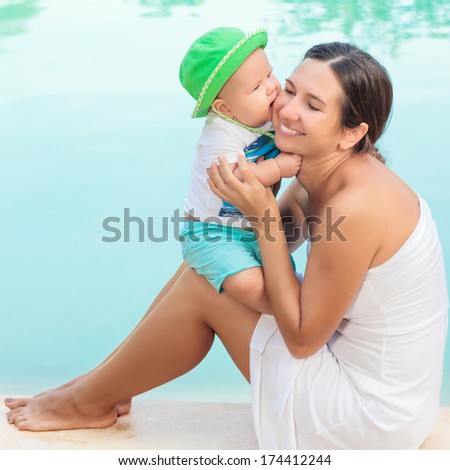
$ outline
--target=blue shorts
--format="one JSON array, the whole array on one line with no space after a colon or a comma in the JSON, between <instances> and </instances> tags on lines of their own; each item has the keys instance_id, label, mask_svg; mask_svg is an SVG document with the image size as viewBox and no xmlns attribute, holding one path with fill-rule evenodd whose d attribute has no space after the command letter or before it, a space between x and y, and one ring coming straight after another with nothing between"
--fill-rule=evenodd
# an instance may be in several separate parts
<instances>
[{"instance_id":1,"label":"blue shorts","mask_svg":"<svg viewBox=\"0 0 450 470\"><path fill-rule=\"evenodd\" d=\"M222 284L227 277L247 269L255 267L261 267L261 256L257 240L253 232L233 227L228 227L221 224L186 221L181 228L180 237L183 258L197 273L205 277L219 293L223 291ZM295 272L295 263L291 256L291 262Z\"/></svg>"}]
</instances>

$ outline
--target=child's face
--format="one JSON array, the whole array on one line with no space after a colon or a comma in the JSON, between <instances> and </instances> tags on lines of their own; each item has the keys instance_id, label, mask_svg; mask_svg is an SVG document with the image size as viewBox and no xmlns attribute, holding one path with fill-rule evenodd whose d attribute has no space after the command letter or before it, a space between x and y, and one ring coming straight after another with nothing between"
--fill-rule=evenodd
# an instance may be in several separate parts
<instances>
[{"instance_id":1,"label":"child's face","mask_svg":"<svg viewBox=\"0 0 450 470\"><path fill-rule=\"evenodd\" d=\"M263 49L259 47L251 54L230 78L221 90L213 105L219 111L231 118L245 125L252 127L258 127L271 120L273 102L281 90L280 84L272 72L272 68Z\"/></svg>"}]
</instances>

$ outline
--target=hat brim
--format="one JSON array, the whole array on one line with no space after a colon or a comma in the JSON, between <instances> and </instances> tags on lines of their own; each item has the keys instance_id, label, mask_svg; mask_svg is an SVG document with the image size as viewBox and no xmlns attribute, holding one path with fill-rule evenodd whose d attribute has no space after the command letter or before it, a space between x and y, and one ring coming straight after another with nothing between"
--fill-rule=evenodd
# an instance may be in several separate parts
<instances>
[{"instance_id":1,"label":"hat brim","mask_svg":"<svg viewBox=\"0 0 450 470\"><path fill-rule=\"evenodd\" d=\"M219 93L222 88L233 74L244 62L250 55L254 51L260 47L265 48L269 39L265 30L260 30L249 34L243 38L242 43L230 56L223 64L219 70L215 70L209 84L201 98L197 103L194 111L192 115L193 118L200 117L205 117L208 113L212 103Z\"/></svg>"}]
</instances>

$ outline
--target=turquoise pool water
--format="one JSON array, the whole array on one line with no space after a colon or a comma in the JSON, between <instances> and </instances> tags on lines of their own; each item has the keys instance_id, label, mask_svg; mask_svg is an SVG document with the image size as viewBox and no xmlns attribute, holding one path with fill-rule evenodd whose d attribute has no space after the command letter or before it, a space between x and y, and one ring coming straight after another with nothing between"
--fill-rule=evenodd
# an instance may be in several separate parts
<instances>
[{"instance_id":1,"label":"turquoise pool water","mask_svg":"<svg viewBox=\"0 0 450 470\"><path fill-rule=\"evenodd\" d=\"M0 209L1 213L0 286L0 393L31 394L56 385L95 366L127 335L180 262L179 246L172 236L165 243L140 242L137 225L131 227L130 242L104 243L102 221L107 217L124 217L124 211L144 219L151 216L157 221L152 234L160 237L164 229L163 217L171 216L180 205L187 188L191 156L202 122L189 119L193 103L178 83L178 66L188 44L202 32L220 25L236 25L247 31L263 26L271 37L267 51L280 80L288 75L311 44L332 40L352 41L374 54L390 71L395 87L395 112L381 146L391 166L429 202L440 230L448 268L450 259L450 199L448 142L450 101L450 9L448 1L353 1L238 0L145 1L129 0L0 0ZM207 359L195 372L150 394L155 398L238 401L249 400L249 389L218 342ZM442 398L443 405L450 406L450 348L449 344ZM295 254L299 266L304 264L304 252Z\"/></svg>"}]
</instances>

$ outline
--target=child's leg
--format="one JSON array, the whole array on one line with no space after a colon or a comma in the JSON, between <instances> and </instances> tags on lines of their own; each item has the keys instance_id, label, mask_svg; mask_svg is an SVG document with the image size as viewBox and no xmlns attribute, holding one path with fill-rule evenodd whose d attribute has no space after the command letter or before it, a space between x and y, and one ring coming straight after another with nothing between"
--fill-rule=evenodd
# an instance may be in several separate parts
<instances>
[{"instance_id":1,"label":"child's leg","mask_svg":"<svg viewBox=\"0 0 450 470\"><path fill-rule=\"evenodd\" d=\"M205 277L218 292L222 288L234 298L244 305L259 313L273 313L265 294L264 279L259 250L258 243L253 233L242 230L214 224L204 224L199 222L190 224L189 231L183 232L184 240L182 245L183 249L183 257L187 264L199 274Z\"/></svg>"},{"instance_id":2,"label":"child's leg","mask_svg":"<svg viewBox=\"0 0 450 470\"><path fill-rule=\"evenodd\" d=\"M264 283L264 277L262 267L253 267L230 276L225 279L222 286L225 291L237 300L243 304L258 312L268 314L272 314L272 309L268 300L265 294Z\"/></svg>"}]
</instances>

